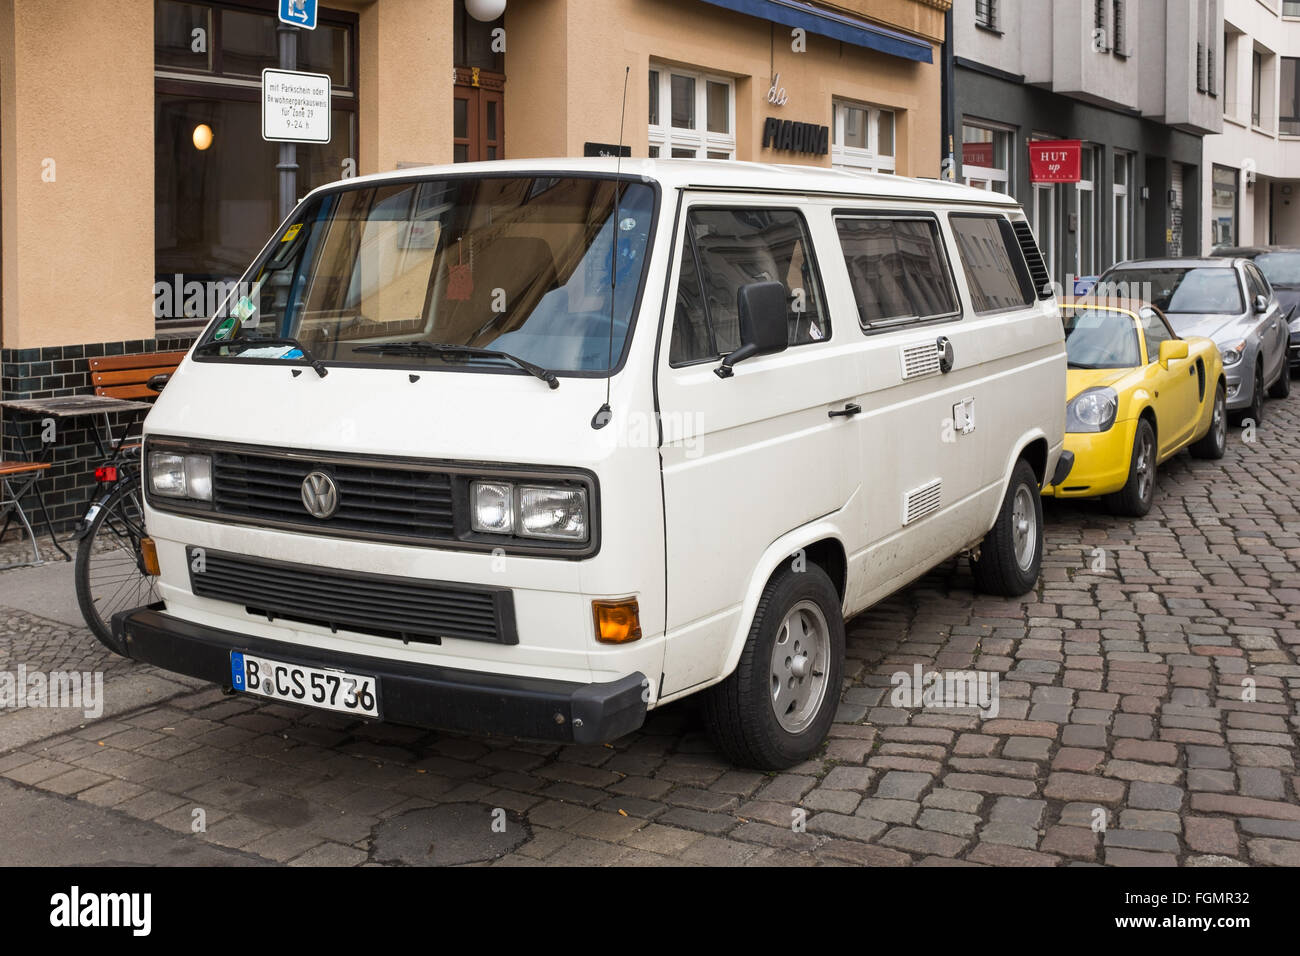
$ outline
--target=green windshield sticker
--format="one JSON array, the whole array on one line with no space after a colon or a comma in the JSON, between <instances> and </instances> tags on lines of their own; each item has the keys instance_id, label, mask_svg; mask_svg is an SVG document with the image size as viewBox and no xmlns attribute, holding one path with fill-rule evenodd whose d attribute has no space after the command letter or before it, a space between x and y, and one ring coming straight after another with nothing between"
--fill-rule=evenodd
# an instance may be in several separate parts
<instances>
[{"instance_id":1,"label":"green windshield sticker","mask_svg":"<svg viewBox=\"0 0 1300 956\"><path fill-rule=\"evenodd\" d=\"M229 337L235 326L237 320L232 317L224 320L218 327L213 334L213 340L223 340Z\"/></svg>"}]
</instances>

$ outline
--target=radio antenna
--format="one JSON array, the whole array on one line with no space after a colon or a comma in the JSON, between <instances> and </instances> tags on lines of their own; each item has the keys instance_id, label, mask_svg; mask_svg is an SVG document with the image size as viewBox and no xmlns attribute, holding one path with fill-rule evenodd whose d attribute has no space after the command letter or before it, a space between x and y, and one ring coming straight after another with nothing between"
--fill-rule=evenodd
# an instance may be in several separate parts
<instances>
[{"instance_id":1,"label":"radio antenna","mask_svg":"<svg viewBox=\"0 0 1300 956\"><path fill-rule=\"evenodd\" d=\"M611 296L609 328L608 333L607 382L606 400L593 417L591 423L592 429L599 429L608 424L612 417L612 410L610 404L610 392L613 372L612 357L615 317L618 261L618 239L621 228L621 162L623 155L623 143L628 81L631 66L625 66L625 76L616 163L615 194L615 203L612 224Z\"/></svg>"}]
</instances>

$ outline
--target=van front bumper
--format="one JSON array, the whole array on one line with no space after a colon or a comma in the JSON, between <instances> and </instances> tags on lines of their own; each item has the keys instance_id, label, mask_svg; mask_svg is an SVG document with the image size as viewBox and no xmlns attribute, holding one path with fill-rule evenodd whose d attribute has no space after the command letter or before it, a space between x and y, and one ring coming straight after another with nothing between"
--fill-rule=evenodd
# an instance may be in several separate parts
<instances>
[{"instance_id":1,"label":"van front bumper","mask_svg":"<svg viewBox=\"0 0 1300 956\"><path fill-rule=\"evenodd\" d=\"M639 671L612 682L590 684L470 671L360 656L268 640L201 625L177 618L156 606L120 612L112 618L113 641L107 646L119 655L229 687L231 680L231 652L239 651L291 663L376 676L379 685L382 717L387 722L439 729L498 734L529 739L587 744L612 741L642 726L647 711L646 678Z\"/></svg>"}]
</instances>

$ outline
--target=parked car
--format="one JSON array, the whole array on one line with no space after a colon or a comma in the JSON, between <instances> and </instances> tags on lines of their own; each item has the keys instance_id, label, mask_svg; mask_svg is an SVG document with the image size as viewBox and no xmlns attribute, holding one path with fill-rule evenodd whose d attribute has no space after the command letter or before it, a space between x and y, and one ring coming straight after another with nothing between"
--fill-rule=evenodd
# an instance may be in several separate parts
<instances>
[{"instance_id":1,"label":"parked car","mask_svg":"<svg viewBox=\"0 0 1300 956\"><path fill-rule=\"evenodd\" d=\"M1134 260L1115 265L1102 276L1092 294L1104 300L1116 296L1144 299L1160 309L1175 332L1182 336L1202 336L1213 339L1219 347L1227 384L1227 408L1236 418L1259 422L1263 416L1265 393L1279 399L1289 394L1291 381L1287 362L1288 328L1278 301L1257 266L1248 259L1211 257Z\"/></svg>"},{"instance_id":2,"label":"parked car","mask_svg":"<svg viewBox=\"0 0 1300 956\"><path fill-rule=\"evenodd\" d=\"M1066 359L1059 313L1023 210L1008 197L947 183L738 163L594 160L497 161L359 177L312 191L248 270L244 289L202 335L145 423L147 526L157 548L163 604L115 616L114 651L259 696L394 722L578 743L607 742L641 726L648 710L700 692L712 737L732 761L766 769L790 766L816 753L834 718L844 673L845 622L949 558L967 552L977 587L1016 596L1036 586L1044 547L1040 487L1064 481L1063 403L1024 397L1065 395Z\"/></svg>"},{"instance_id":3,"label":"parked car","mask_svg":"<svg viewBox=\"0 0 1300 956\"><path fill-rule=\"evenodd\" d=\"M1290 371L1294 375L1300 368L1300 247L1271 245L1269 246L1220 248L1213 251L1215 256L1249 259L1257 266L1277 298L1289 327L1289 344L1288 351Z\"/></svg>"},{"instance_id":4,"label":"parked car","mask_svg":"<svg viewBox=\"0 0 1300 956\"><path fill-rule=\"evenodd\" d=\"M1226 449L1226 382L1217 345L1209 338L1178 336L1158 309L1141 302L1081 300L1062 304L1069 372L1065 448L1076 456L1066 483L1046 488L1043 493L1062 498L1103 496L1114 513L1141 517L1149 512L1154 499L1158 465L1186 447L1197 458L1221 459Z\"/></svg>"}]
</instances>

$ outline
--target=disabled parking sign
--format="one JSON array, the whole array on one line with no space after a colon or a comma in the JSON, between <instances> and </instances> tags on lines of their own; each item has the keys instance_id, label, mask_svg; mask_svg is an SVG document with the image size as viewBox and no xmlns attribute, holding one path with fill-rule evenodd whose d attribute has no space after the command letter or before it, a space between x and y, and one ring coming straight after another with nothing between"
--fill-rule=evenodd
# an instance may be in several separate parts
<instances>
[{"instance_id":1,"label":"disabled parking sign","mask_svg":"<svg viewBox=\"0 0 1300 956\"><path fill-rule=\"evenodd\" d=\"M310 30L315 30L317 23L317 16L318 0L279 0L279 21Z\"/></svg>"}]
</instances>

